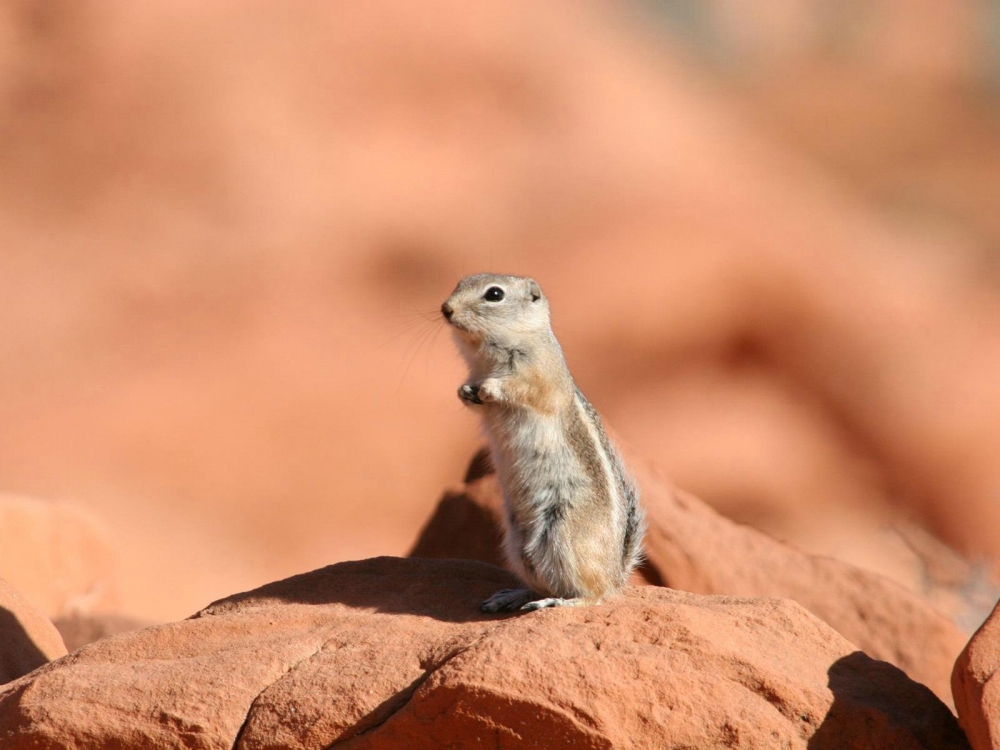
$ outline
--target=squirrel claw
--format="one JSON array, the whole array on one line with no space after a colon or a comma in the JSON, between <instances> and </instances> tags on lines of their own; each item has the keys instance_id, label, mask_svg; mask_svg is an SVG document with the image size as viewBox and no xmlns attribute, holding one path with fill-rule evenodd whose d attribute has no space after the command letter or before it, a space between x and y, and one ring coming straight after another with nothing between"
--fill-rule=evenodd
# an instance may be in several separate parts
<instances>
[{"instance_id":1,"label":"squirrel claw","mask_svg":"<svg viewBox=\"0 0 1000 750\"><path fill-rule=\"evenodd\" d=\"M479 388L480 387L468 384L464 384L458 390L458 397L464 402L470 404L483 404L483 402L479 396Z\"/></svg>"},{"instance_id":2,"label":"squirrel claw","mask_svg":"<svg viewBox=\"0 0 1000 750\"><path fill-rule=\"evenodd\" d=\"M480 611L486 613L511 612L521 609L524 605L537 597L531 590L524 588L517 589L504 589L497 592L481 603Z\"/></svg>"}]
</instances>

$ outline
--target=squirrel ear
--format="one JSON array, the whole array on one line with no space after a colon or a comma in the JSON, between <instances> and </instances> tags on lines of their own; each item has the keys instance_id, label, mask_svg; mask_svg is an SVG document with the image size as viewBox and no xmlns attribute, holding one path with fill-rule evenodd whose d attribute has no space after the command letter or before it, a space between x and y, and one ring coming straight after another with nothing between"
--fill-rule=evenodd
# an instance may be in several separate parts
<instances>
[{"instance_id":1,"label":"squirrel ear","mask_svg":"<svg viewBox=\"0 0 1000 750\"><path fill-rule=\"evenodd\" d=\"M532 303L533 302L538 301L542 296L541 290L538 284L532 279L528 279L528 288Z\"/></svg>"}]
</instances>

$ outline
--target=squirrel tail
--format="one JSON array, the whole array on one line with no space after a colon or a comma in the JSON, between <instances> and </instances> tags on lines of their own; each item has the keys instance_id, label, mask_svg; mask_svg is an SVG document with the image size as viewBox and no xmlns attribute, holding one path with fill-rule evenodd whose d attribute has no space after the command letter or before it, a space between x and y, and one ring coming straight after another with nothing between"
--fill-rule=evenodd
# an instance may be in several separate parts
<instances>
[{"instance_id":1,"label":"squirrel tail","mask_svg":"<svg viewBox=\"0 0 1000 750\"><path fill-rule=\"evenodd\" d=\"M625 530L623 544L623 561L624 576L626 580L631 572L643 561L643 550L642 541L646 531L645 514L639 503L639 493L637 487L631 482L625 482L626 517Z\"/></svg>"}]
</instances>

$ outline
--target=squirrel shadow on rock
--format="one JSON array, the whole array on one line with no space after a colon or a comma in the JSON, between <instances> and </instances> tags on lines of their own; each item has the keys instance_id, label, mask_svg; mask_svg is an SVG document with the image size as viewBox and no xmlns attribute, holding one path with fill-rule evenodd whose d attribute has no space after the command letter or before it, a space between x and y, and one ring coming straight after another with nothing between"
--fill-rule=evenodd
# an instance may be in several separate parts
<instances>
[{"instance_id":1,"label":"squirrel shadow on rock","mask_svg":"<svg viewBox=\"0 0 1000 750\"><path fill-rule=\"evenodd\" d=\"M453 559L476 560L506 569L502 548L503 531L492 509L469 501L465 492L460 490L450 490L445 492L434 512L421 530L417 540L406 556L412 558ZM441 549L440 539L449 539L449 548L446 552Z\"/></svg>"},{"instance_id":2,"label":"squirrel shadow on rock","mask_svg":"<svg viewBox=\"0 0 1000 750\"><path fill-rule=\"evenodd\" d=\"M928 700L940 703L929 688L909 680L903 671L886 662L874 659L861 651L856 651L833 662L828 671L828 686L833 695L833 702L818 728L808 739L808 750L858 750L877 747L922 748L940 748L944 750L968 750L969 744L956 719L942 703L939 715L926 717L927 702L900 701L897 694L901 680L909 682L914 689L925 693ZM893 743L886 744L886 738L893 738ZM854 730L845 735L845 727ZM864 714L864 721L859 721L859 714Z\"/></svg>"},{"instance_id":3,"label":"squirrel shadow on rock","mask_svg":"<svg viewBox=\"0 0 1000 750\"><path fill-rule=\"evenodd\" d=\"M5 607L0 606L0 631L3 635L3 647L0 651L0 685L28 673L50 661L37 645L14 613Z\"/></svg>"},{"instance_id":4,"label":"squirrel shadow on rock","mask_svg":"<svg viewBox=\"0 0 1000 750\"><path fill-rule=\"evenodd\" d=\"M517 578L508 572L488 563L472 560L380 557L365 560L342 562L275 582L213 603L194 616L220 613L251 601L282 601L294 604L320 605L335 604L382 613L422 616L453 623L506 619L502 615L486 614L479 611L479 603L500 588L514 588L520 585ZM531 613L515 613L506 617L527 616Z\"/></svg>"}]
</instances>

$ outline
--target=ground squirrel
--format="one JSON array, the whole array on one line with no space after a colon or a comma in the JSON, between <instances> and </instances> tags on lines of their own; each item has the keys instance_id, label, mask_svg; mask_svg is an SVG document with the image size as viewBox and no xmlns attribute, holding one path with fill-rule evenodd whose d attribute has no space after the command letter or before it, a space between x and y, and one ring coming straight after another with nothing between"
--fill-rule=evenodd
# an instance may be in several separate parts
<instances>
[{"instance_id":1,"label":"ground squirrel","mask_svg":"<svg viewBox=\"0 0 1000 750\"><path fill-rule=\"evenodd\" d=\"M491 445L491 454L505 498L505 550L511 566L528 588L501 590L480 604L483 612L496 612L594 604L623 587L640 557L644 522L636 488L605 432L597 412L574 383L550 323L549 303L533 279L482 273L462 279L440 310L454 331L460 351L470 368L469 381L458 389L459 399L479 412Z\"/></svg>"}]
</instances>

